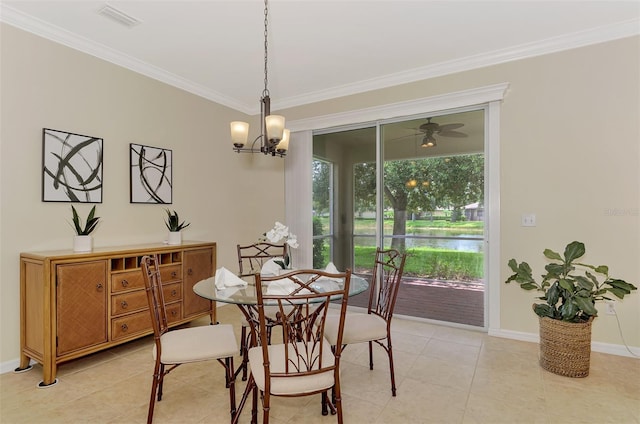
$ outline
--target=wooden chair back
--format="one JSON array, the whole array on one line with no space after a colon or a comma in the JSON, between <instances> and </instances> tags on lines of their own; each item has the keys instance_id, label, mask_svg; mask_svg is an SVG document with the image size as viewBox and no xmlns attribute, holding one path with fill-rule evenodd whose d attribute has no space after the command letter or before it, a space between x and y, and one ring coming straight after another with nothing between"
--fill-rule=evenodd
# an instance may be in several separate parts
<instances>
[{"instance_id":1,"label":"wooden chair back","mask_svg":"<svg viewBox=\"0 0 640 424\"><path fill-rule=\"evenodd\" d=\"M150 309L151 318L158 355L161 354L160 337L169 330L165 305L159 266L159 260L157 255L146 255L141 260L141 265L146 292Z\"/></svg>"},{"instance_id":2,"label":"wooden chair back","mask_svg":"<svg viewBox=\"0 0 640 424\"><path fill-rule=\"evenodd\" d=\"M350 269L343 273L333 274L317 270L299 270L278 276L262 277L256 273L256 289L258 301L259 337L258 343L262 346L267 392L271 378L297 377L334 371L336 384L339 382L338 373L342 347L341 343L348 298L351 274ZM277 308L278 324L283 326L283 339L286 367L284 371L275 373L270 368L268 335L269 320L265 312L265 305ZM338 335L338 341L329 364L324 360L327 348L331 352L331 346L324 338L325 322L330 301L340 300L340 317ZM268 294L267 286L277 284L282 287L284 282L287 287L288 295ZM342 284L327 279L343 279Z\"/></svg>"},{"instance_id":3,"label":"wooden chair back","mask_svg":"<svg viewBox=\"0 0 640 424\"><path fill-rule=\"evenodd\" d=\"M260 242L243 246L239 244L237 245L237 249L239 269L239 275L240 277L253 275L260 272L260 270L263 264L270 259L277 258L277 257L284 258L288 253L288 246L286 243L280 244L276 244L268 242Z\"/></svg>"},{"instance_id":4,"label":"wooden chair back","mask_svg":"<svg viewBox=\"0 0 640 424\"><path fill-rule=\"evenodd\" d=\"M372 281L368 306L368 312L377 314L388 322L391 320L393 313L404 268L406 258L406 254L394 249L389 249L385 250L378 248L376 252Z\"/></svg>"}]
</instances>

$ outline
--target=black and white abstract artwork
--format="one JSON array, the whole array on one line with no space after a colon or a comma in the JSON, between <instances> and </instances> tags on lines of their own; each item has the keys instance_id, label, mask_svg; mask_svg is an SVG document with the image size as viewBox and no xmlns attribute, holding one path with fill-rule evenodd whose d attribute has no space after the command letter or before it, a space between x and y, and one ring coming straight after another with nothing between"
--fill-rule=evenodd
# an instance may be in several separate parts
<instances>
[{"instance_id":1,"label":"black and white abstract artwork","mask_svg":"<svg viewBox=\"0 0 640 424\"><path fill-rule=\"evenodd\" d=\"M160 148L130 143L130 203L137 203L172 204L172 150Z\"/></svg>"},{"instance_id":2,"label":"black and white abstract artwork","mask_svg":"<svg viewBox=\"0 0 640 424\"><path fill-rule=\"evenodd\" d=\"M103 175L103 139L84 135L43 128L43 165L42 200L46 202L69 202L102 203Z\"/></svg>"}]
</instances>

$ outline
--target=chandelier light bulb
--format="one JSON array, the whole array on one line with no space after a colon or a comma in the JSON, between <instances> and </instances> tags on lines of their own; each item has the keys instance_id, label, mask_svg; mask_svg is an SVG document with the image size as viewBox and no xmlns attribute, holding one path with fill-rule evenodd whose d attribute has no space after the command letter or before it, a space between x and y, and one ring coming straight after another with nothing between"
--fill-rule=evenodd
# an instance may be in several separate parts
<instances>
[{"instance_id":1,"label":"chandelier light bulb","mask_svg":"<svg viewBox=\"0 0 640 424\"><path fill-rule=\"evenodd\" d=\"M246 143L248 138L249 124L245 122L239 121L234 121L230 123L231 132L231 136L234 147L239 148L243 147Z\"/></svg>"},{"instance_id":2,"label":"chandelier light bulb","mask_svg":"<svg viewBox=\"0 0 640 424\"><path fill-rule=\"evenodd\" d=\"M287 151L288 149L290 133L290 130L284 128L283 133L282 140L280 141L276 147L276 149L279 153L283 153Z\"/></svg>"},{"instance_id":3,"label":"chandelier light bulb","mask_svg":"<svg viewBox=\"0 0 640 424\"><path fill-rule=\"evenodd\" d=\"M267 136L268 140L276 143L282 140L283 136L285 121L285 117L280 115L268 115L265 119Z\"/></svg>"}]
</instances>

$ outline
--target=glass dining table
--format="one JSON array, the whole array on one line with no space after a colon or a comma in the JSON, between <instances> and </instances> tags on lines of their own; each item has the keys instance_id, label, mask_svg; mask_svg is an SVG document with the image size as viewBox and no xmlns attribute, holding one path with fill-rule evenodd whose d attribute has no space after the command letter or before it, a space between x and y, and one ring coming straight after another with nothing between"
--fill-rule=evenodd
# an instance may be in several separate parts
<instances>
[{"instance_id":1,"label":"glass dining table","mask_svg":"<svg viewBox=\"0 0 640 424\"><path fill-rule=\"evenodd\" d=\"M194 285L193 289L196 294L202 297L213 301L238 305L240 307L249 307L257 305L257 296L254 276L244 277L243 280L247 282L247 286L235 286L218 289L215 284L215 276L200 281ZM369 285L367 280L359 276L352 274L350 280L349 297L362 293L368 289ZM315 288L322 292L323 282L320 280ZM326 282L328 289L330 281Z\"/></svg>"},{"instance_id":2,"label":"glass dining table","mask_svg":"<svg viewBox=\"0 0 640 424\"><path fill-rule=\"evenodd\" d=\"M241 278L248 284L245 286L235 286L218 289L215 283L215 276L200 281L194 285L193 289L196 294L202 297L213 301L237 305L250 327L252 344L255 344L257 333L258 312L257 307L257 297L255 281L255 276L249 276ZM357 295L366 291L369 286L369 282L365 279L357 275L351 274L349 289L349 297ZM314 290L323 291L332 290L332 285L335 287L336 282L329 280L319 280L312 286ZM240 370L245 370L243 379L246 379L246 355L242 363L233 375L237 377ZM263 288L267 294L267 289Z\"/></svg>"}]
</instances>

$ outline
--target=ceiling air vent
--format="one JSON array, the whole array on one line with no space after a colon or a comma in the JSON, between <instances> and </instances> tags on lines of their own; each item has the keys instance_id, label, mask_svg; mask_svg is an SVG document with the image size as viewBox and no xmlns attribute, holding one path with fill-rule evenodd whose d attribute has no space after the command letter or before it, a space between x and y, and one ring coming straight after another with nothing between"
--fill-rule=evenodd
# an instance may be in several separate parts
<instances>
[{"instance_id":1,"label":"ceiling air vent","mask_svg":"<svg viewBox=\"0 0 640 424\"><path fill-rule=\"evenodd\" d=\"M125 26L130 28L135 26L141 23L141 21L107 4L105 4L97 13L101 15L111 19Z\"/></svg>"}]
</instances>

